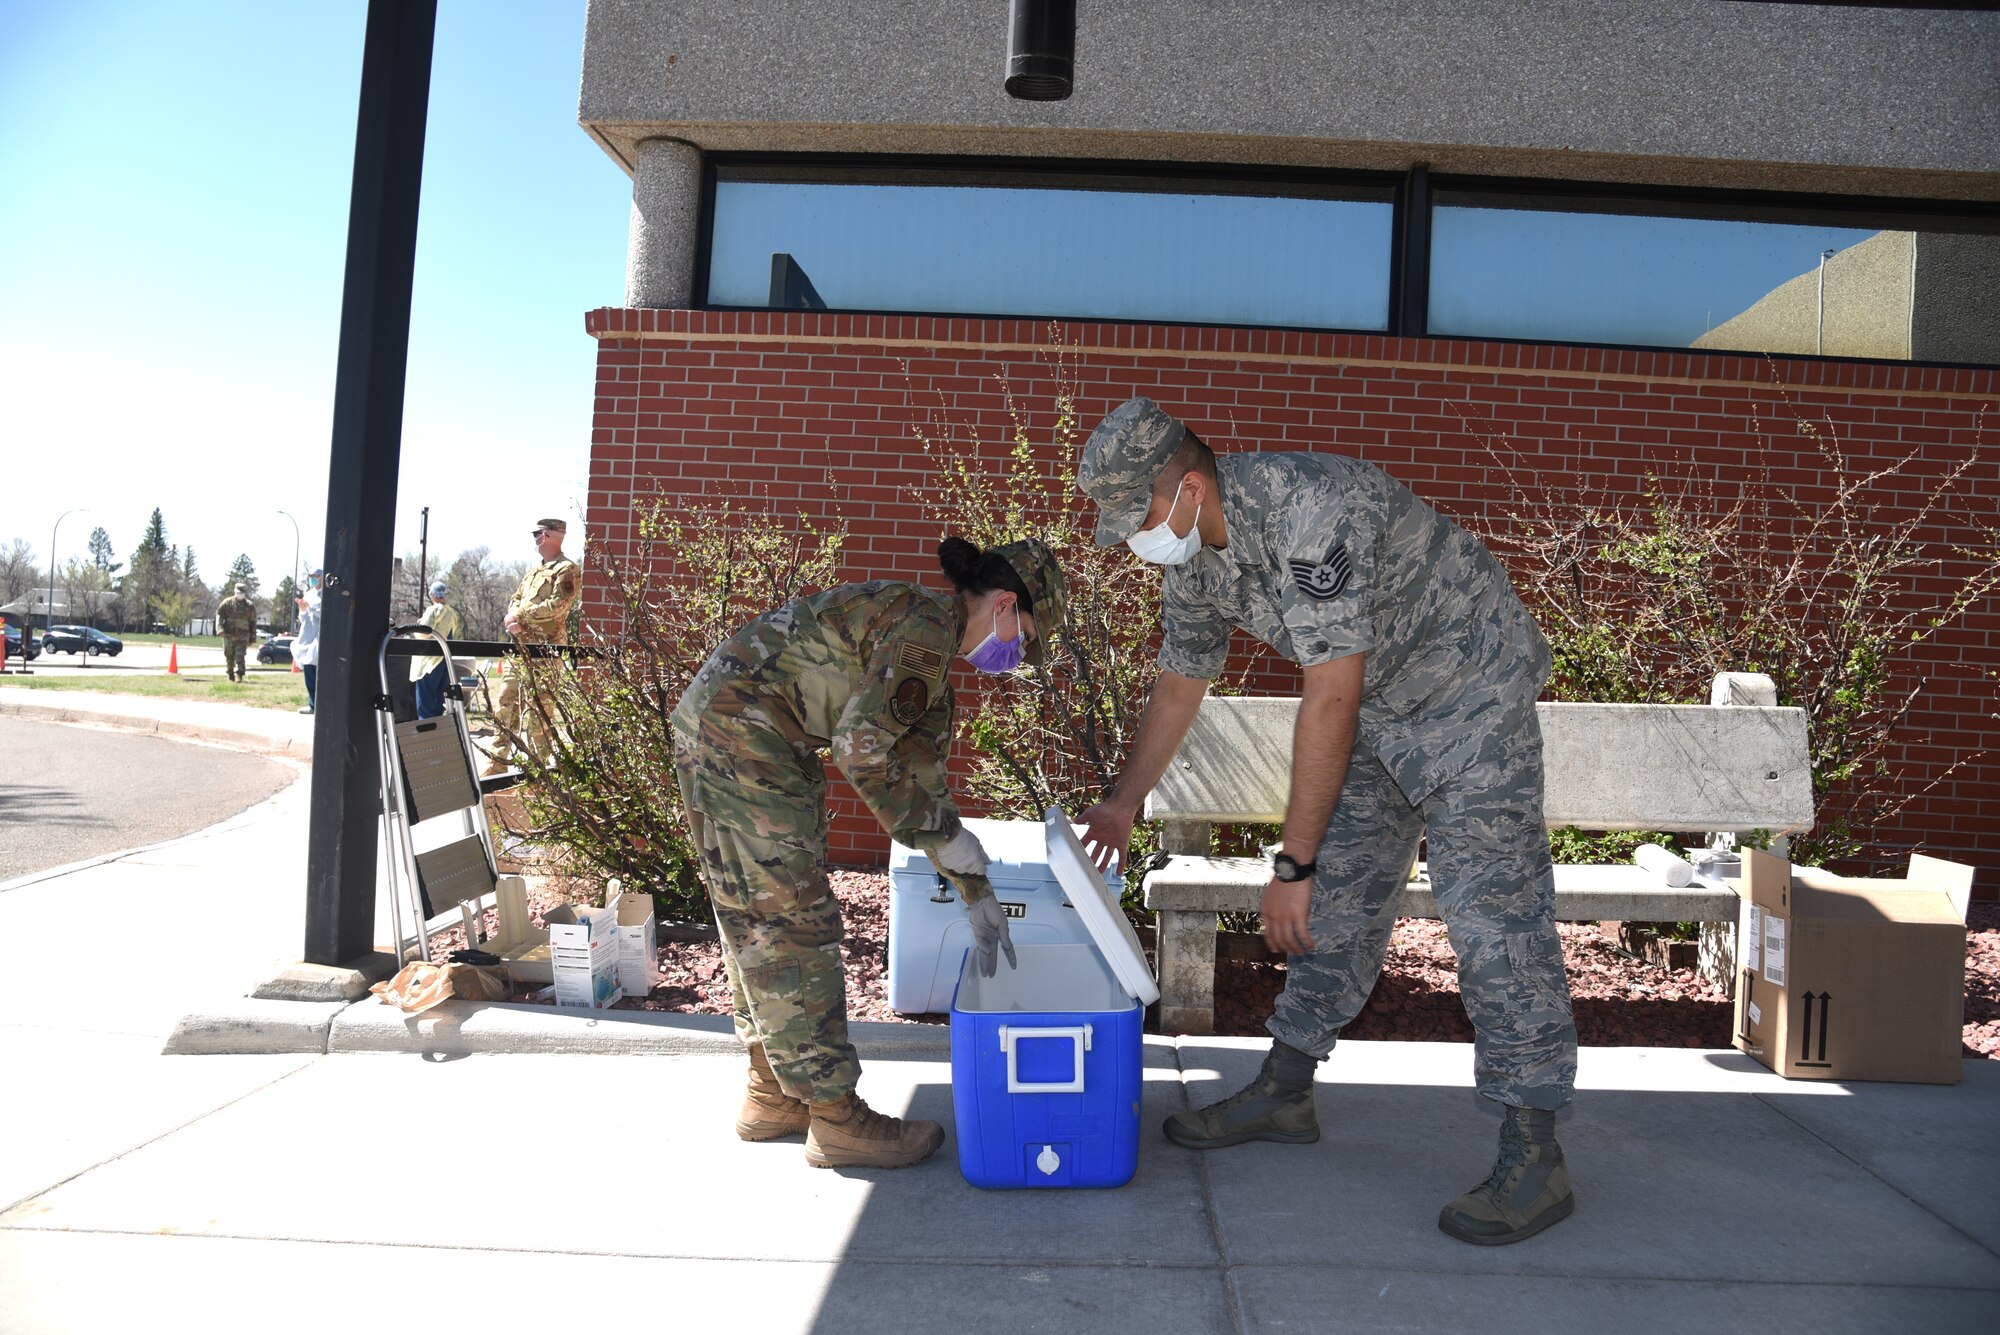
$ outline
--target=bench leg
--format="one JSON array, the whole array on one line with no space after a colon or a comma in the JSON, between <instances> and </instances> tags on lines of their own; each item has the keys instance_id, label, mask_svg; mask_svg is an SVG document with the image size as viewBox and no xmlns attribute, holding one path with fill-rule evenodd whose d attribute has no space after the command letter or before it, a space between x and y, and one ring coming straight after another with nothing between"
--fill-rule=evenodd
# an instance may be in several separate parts
<instances>
[{"instance_id":1,"label":"bench leg","mask_svg":"<svg viewBox=\"0 0 2000 1335\"><path fill-rule=\"evenodd\" d=\"M1699 925L1697 972L1703 980L1720 986L1727 997L1733 1000L1737 991L1738 927L1737 922L1703 922Z\"/></svg>"},{"instance_id":2,"label":"bench leg","mask_svg":"<svg viewBox=\"0 0 2000 1335\"><path fill-rule=\"evenodd\" d=\"M1213 1034L1216 934L1214 911L1193 912L1161 910L1158 914L1158 980L1161 990L1160 1027L1168 1033Z\"/></svg>"}]
</instances>

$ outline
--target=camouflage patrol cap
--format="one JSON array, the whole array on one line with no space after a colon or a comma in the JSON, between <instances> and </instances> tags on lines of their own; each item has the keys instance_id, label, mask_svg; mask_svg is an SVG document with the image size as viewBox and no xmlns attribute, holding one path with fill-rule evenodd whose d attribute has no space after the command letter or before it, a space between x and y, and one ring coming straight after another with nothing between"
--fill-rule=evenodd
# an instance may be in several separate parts
<instances>
[{"instance_id":1,"label":"camouflage patrol cap","mask_svg":"<svg viewBox=\"0 0 2000 1335\"><path fill-rule=\"evenodd\" d=\"M1100 547L1116 546L1141 528L1150 505L1153 482L1187 437L1186 427L1147 397L1134 397L1107 415L1093 432L1082 450L1077 486L1097 504L1099 516L1095 539Z\"/></svg>"},{"instance_id":2,"label":"camouflage patrol cap","mask_svg":"<svg viewBox=\"0 0 2000 1335\"><path fill-rule=\"evenodd\" d=\"M1064 576L1050 548L1039 539L1030 538L999 545L992 550L1006 560L1020 579L1032 602L1032 612L1038 633L1026 650L1026 660L1039 667L1044 661L1044 641L1055 634L1066 614L1066 586Z\"/></svg>"},{"instance_id":3,"label":"camouflage patrol cap","mask_svg":"<svg viewBox=\"0 0 2000 1335\"><path fill-rule=\"evenodd\" d=\"M238 594L247 594L248 586L246 582L239 581L234 584L234 592Z\"/></svg>"},{"instance_id":4,"label":"camouflage patrol cap","mask_svg":"<svg viewBox=\"0 0 2000 1335\"><path fill-rule=\"evenodd\" d=\"M535 521L535 527L541 529L561 534L566 533L566 521L556 518L545 518Z\"/></svg>"}]
</instances>

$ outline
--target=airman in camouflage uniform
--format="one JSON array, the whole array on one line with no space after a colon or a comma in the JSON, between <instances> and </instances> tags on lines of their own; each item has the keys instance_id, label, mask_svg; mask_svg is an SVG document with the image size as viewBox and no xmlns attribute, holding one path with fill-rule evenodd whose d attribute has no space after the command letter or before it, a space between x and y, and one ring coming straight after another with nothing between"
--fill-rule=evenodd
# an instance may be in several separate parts
<instances>
[{"instance_id":1,"label":"airman in camouflage uniform","mask_svg":"<svg viewBox=\"0 0 2000 1335\"><path fill-rule=\"evenodd\" d=\"M1221 672L1232 627L1241 628L1308 670L1320 665L1359 655L1352 746L1330 768L1337 803L1322 829L1286 829L1287 848L1315 849L1309 905L1269 1029L1276 1041L1257 1082L1219 1106L1175 1115L1164 1129L1179 1144L1206 1149L1253 1139L1316 1140L1311 1073L1374 990L1393 923L1392 905L1425 836L1435 899L1459 958L1460 993L1474 1026L1478 1092L1506 1106L1500 1164L1486 1184L1447 1206L1440 1227L1470 1242L1512 1242L1561 1219L1574 1207L1552 1120L1573 1094L1577 1042L1553 909L1553 876L1542 809L1543 769L1535 703L1550 667L1549 649L1496 559L1478 542L1374 466L1331 453L1256 453L1213 457L1213 476L1192 490L1209 499L1200 550L1165 569L1161 685L1191 678L1186 719L1164 719L1168 756L1184 734L1202 685ZM1110 413L1084 448L1078 485L1099 504L1098 542L1109 547L1164 521L1172 538L1190 506L1154 492L1169 463L1188 464L1191 432L1143 397ZM1144 793L1121 784L1084 818L1101 841L1121 844ZM1132 776L1149 790L1159 773Z\"/></svg>"},{"instance_id":2,"label":"airman in camouflage uniform","mask_svg":"<svg viewBox=\"0 0 2000 1335\"><path fill-rule=\"evenodd\" d=\"M978 618L965 592L938 592L909 583L877 581L835 588L794 601L754 620L717 648L683 696L672 719L678 783L724 945L738 1037L752 1053L751 1091L737 1130L745 1139L767 1139L807 1130L809 1162L900 1166L928 1156L943 1137L936 1122L901 1122L872 1113L853 1095L861 1070L846 1028L841 914L824 869L827 817L822 749L827 753L895 840L929 852L973 916L977 941L987 909L1012 962L1003 922L980 856L968 863L949 856L952 847L978 847L947 790L946 759L954 707L947 676ZM1040 634L1051 633L1063 615L1063 580L1046 546L1032 539L995 549L1017 575L1034 626L1026 656L1040 662ZM827 1109L863 1118L844 1142L821 1123ZM991 973L995 948L989 935L980 967Z\"/></svg>"},{"instance_id":3,"label":"airman in camouflage uniform","mask_svg":"<svg viewBox=\"0 0 2000 1335\"><path fill-rule=\"evenodd\" d=\"M525 645L562 644L566 638L568 617L580 593L580 571L561 551L567 523L557 518L538 519L533 535L541 561L524 575L507 605L503 621L505 633ZM530 755L545 760L549 751L544 709L530 703L533 692L531 671L522 666L504 673L493 703L494 718L504 731L491 754L486 774L502 773L508 748L505 729L524 736Z\"/></svg>"},{"instance_id":4,"label":"airman in camouflage uniform","mask_svg":"<svg viewBox=\"0 0 2000 1335\"><path fill-rule=\"evenodd\" d=\"M247 582L236 582L232 596L221 601L217 609L216 619L224 644L227 679L234 682L244 680L247 674L246 658L248 647L255 636L256 610L248 595Z\"/></svg>"}]
</instances>

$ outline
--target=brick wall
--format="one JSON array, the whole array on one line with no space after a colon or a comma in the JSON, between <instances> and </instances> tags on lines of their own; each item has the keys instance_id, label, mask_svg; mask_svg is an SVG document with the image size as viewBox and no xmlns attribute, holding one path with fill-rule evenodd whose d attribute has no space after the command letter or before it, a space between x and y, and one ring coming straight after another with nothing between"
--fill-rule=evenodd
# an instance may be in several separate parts
<instances>
[{"instance_id":1,"label":"brick wall","mask_svg":"<svg viewBox=\"0 0 2000 1335\"><path fill-rule=\"evenodd\" d=\"M1021 402L1047 405L1057 384L1051 340L1060 340L1085 425L1136 392L1156 397L1223 449L1338 449L1382 467L1446 514L1479 530L1501 522L1508 488L1497 483L1501 460L1519 483L1557 499L1631 500L1651 474L1726 479L1760 467L1807 502L1825 497L1828 479L1814 436L1798 424L1836 433L1852 458L1882 464L1913 454L1906 477L1874 498L1885 520L1923 501L1942 472L1983 447L1984 457L1960 504L1990 520L2000 513L2000 372L1975 370L1272 331L995 320L609 308L589 313L585 324L599 344L587 523L592 549L628 552L633 493L756 492L788 512L846 519L848 578L901 577L940 583L932 554L938 534L913 494L927 474L911 428L940 406L998 448L1010 425L998 372ZM1956 628L1911 651L1907 683L1923 686L1894 758L1903 785L1919 790L1892 841L1980 864L1982 895L2000 887L2000 723L1990 671L2000 663L2000 606L1990 599ZM887 842L851 792L835 781L834 859L879 864ZM1257 690L1296 690L1293 670L1267 657L1250 659ZM1951 568L1924 577L1929 590L1950 586Z\"/></svg>"}]
</instances>

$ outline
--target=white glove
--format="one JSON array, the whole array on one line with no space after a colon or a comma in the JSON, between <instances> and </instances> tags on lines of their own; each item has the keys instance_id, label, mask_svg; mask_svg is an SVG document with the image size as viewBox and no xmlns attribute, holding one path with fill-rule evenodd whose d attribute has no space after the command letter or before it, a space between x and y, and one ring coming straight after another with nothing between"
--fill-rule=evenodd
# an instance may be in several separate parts
<instances>
[{"instance_id":1,"label":"white glove","mask_svg":"<svg viewBox=\"0 0 2000 1335\"><path fill-rule=\"evenodd\" d=\"M1010 969L1017 967L1016 951L1012 945L1005 912L995 895L988 895L977 903L968 906L967 911L974 941L974 951L980 976L990 978L997 972L997 954L1004 949Z\"/></svg>"},{"instance_id":2,"label":"white glove","mask_svg":"<svg viewBox=\"0 0 2000 1335\"><path fill-rule=\"evenodd\" d=\"M962 875L983 875L990 860L976 836L969 829L962 827L948 842L930 854L937 865L946 871Z\"/></svg>"}]
</instances>

